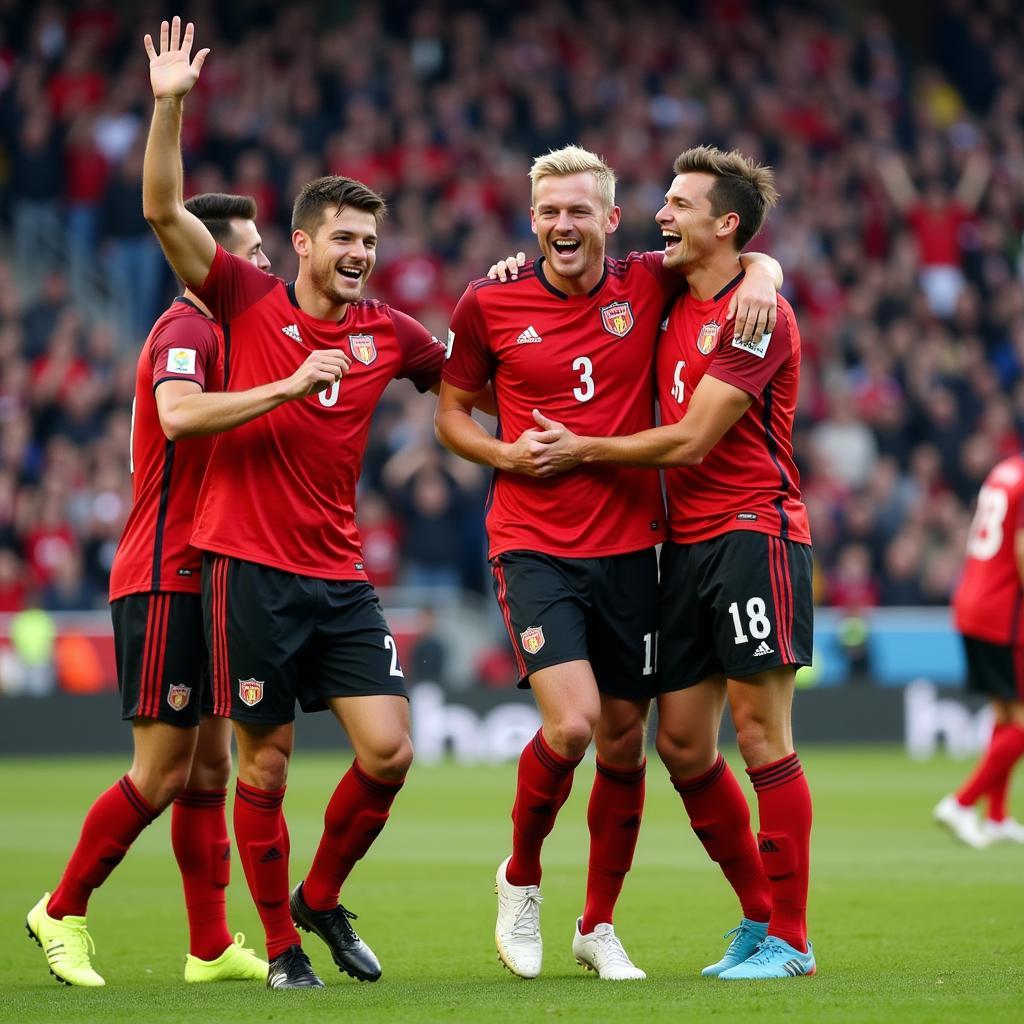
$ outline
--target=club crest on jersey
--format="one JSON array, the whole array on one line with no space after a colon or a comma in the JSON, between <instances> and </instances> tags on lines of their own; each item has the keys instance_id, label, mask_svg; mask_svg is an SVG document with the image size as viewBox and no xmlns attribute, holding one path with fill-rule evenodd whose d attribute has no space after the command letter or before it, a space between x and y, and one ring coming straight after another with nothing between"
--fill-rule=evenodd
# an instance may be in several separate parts
<instances>
[{"instance_id":1,"label":"club crest on jersey","mask_svg":"<svg viewBox=\"0 0 1024 1024\"><path fill-rule=\"evenodd\" d=\"M721 325L716 321L713 320L703 325L701 328L697 338L697 348L702 355L707 355L713 351L717 345Z\"/></svg>"},{"instance_id":2,"label":"club crest on jersey","mask_svg":"<svg viewBox=\"0 0 1024 1024\"><path fill-rule=\"evenodd\" d=\"M170 707L176 711L181 711L187 706L190 700L191 691L191 687L183 685L172 685L169 689L167 697L167 701Z\"/></svg>"},{"instance_id":3,"label":"club crest on jersey","mask_svg":"<svg viewBox=\"0 0 1024 1024\"><path fill-rule=\"evenodd\" d=\"M264 689L264 681L252 678L247 679L239 679L239 697L242 702L250 707L254 706L262 700Z\"/></svg>"},{"instance_id":4,"label":"club crest on jersey","mask_svg":"<svg viewBox=\"0 0 1024 1024\"><path fill-rule=\"evenodd\" d=\"M630 332L634 325L634 317L629 301L613 303L600 309L602 324L607 332L617 337L624 337Z\"/></svg>"},{"instance_id":5,"label":"club crest on jersey","mask_svg":"<svg viewBox=\"0 0 1024 1024\"><path fill-rule=\"evenodd\" d=\"M354 358L365 365L371 364L377 358L377 352L374 341L373 335L361 334L349 335L350 348Z\"/></svg>"},{"instance_id":6,"label":"club crest on jersey","mask_svg":"<svg viewBox=\"0 0 1024 1024\"><path fill-rule=\"evenodd\" d=\"M527 629L520 634L522 646L530 654L537 654L545 644L545 638L543 632L543 628L539 626L535 626Z\"/></svg>"}]
</instances>

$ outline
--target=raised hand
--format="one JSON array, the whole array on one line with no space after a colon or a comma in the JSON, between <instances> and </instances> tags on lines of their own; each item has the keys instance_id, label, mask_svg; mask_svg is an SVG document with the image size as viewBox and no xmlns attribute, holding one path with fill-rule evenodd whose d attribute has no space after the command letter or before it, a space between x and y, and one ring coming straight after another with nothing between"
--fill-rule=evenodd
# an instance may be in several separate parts
<instances>
[{"instance_id":1,"label":"raised hand","mask_svg":"<svg viewBox=\"0 0 1024 1024\"><path fill-rule=\"evenodd\" d=\"M175 15L171 22L162 21L160 31L160 51L156 51L151 34L144 35L144 44L150 60L150 74L152 91L155 99L168 98L181 98L188 94L198 79L202 67L209 52L209 48L200 49L192 59L191 54L195 26L189 21L181 35L181 18Z\"/></svg>"}]
</instances>

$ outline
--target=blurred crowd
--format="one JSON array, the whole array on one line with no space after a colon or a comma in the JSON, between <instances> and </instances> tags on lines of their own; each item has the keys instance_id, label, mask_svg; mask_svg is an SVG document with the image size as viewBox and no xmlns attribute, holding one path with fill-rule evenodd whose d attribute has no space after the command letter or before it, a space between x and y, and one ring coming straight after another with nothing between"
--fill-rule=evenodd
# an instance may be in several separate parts
<instances>
[{"instance_id":1,"label":"blurred crowd","mask_svg":"<svg viewBox=\"0 0 1024 1024\"><path fill-rule=\"evenodd\" d=\"M323 173L350 174L384 193L391 206L369 292L419 318L439 337L464 285L504 253L535 250L529 231L529 166L532 156L573 141L604 155L617 172L623 219L610 251L661 247L654 221L677 152L698 142L739 149L775 166L782 202L752 247L779 258L804 337L804 364L797 444L815 544L819 601L856 609L882 604L944 604L955 582L974 494L994 461L1019 449L1024 425L1024 37L1024 23L1013 0L937 0L926 23L840 3L761 4L740 0L621 6L606 2L289 4L210 1L180 10L197 24L197 44L213 48L198 86L187 100L183 143L188 190L253 194L273 271L287 278L295 272L288 234L291 200L300 184ZM103 605L109 563L131 498L127 459L135 352L175 287L140 211L141 157L151 102L141 36L174 10L88 0L62 5L0 0L0 205L10 229L9 258L0 264L0 612L34 604L55 610ZM367 563L377 583L486 588L481 513L487 478L434 445L431 401L396 385L378 411L362 484L361 517ZM75 260L98 267L122 300L130 329L123 339L72 287Z\"/></svg>"}]
</instances>

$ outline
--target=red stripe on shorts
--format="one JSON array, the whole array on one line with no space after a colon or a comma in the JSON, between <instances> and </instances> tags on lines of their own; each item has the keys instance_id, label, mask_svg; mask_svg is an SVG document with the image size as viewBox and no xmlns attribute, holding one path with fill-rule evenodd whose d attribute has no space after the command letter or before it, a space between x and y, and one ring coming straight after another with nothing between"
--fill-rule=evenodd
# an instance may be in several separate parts
<instances>
[{"instance_id":1,"label":"red stripe on shorts","mask_svg":"<svg viewBox=\"0 0 1024 1024\"><path fill-rule=\"evenodd\" d=\"M140 674L138 702L136 712L140 716L145 716L149 701L150 678L153 655L155 624L158 594L152 593L147 596L147 618L144 636L142 665Z\"/></svg>"},{"instance_id":2,"label":"red stripe on shorts","mask_svg":"<svg viewBox=\"0 0 1024 1024\"><path fill-rule=\"evenodd\" d=\"M226 628L226 609L228 560L222 557L215 560L212 572L213 614L213 634L211 648L215 653L215 661L216 669L214 694L217 713L223 716L229 715L231 708L231 690L229 672L228 646Z\"/></svg>"},{"instance_id":3,"label":"red stripe on shorts","mask_svg":"<svg viewBox=\"0 0 1024 1024\"><path fill-rule=\"evenodd\" d=\"M525 658L520 651L511 618L510 608L507 602L507 588L506 579L503 568L499 563L495 563L492 570L498 583L497 599L512 645L520 678L526 678L528 674Z\"/></svg>"},{"instance_id":4,"label":"red stripe on shorts","mask_svg":"<svg viewBox=\"0 0 1024 1024\"><path fill-rule=\"evenodd\" d=\"M769 566L773 600L775 605L777 636L781 657L785 663L792 663L790 604L788 598L788 578L786 556L782 540L769 536Z\"/></svg>"}]
</instances>

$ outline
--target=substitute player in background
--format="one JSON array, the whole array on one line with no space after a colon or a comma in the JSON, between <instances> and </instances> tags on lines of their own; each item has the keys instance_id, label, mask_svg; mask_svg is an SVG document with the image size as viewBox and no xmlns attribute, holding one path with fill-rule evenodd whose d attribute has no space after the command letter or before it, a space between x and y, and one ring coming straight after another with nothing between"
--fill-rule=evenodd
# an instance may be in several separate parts
<instances>
[{"instance_id":1,"label":"substitute player in background","mask_svg":"<svg viewBox=\"0 0 1024 1024\"><path fill-rule=\"evenodd\" d=\"M534 447L534 471L545 473L595 464L664 467L670 536L661 553L658 750L686 807L692 827L737 893L744 915L724 958L704 970L725 980L779 978L813 974L817 967L805 932L812 800L792 739L791 711L796 669L811 662L812 614L810 533L792 453L792 432L799 380L800 338L791 306L779 296L775 329L749 340L737 335L727 311L744 274L738 253L759 230L777 196L771 172L738 154L700 146L677 157L674 179L656 219L665 237L665 266L682 270L690 287L669 312L657 353L658 396L663 426L628 437L576 437L539 412L534 419L547 436ZM720 720L728 699L740 749L757 796L760 828L755 845L744 795L717 747Z\"/></svg>"},{"instance_id":2,"label":"substitute player in background","mask_svg":"<svg viewBox=\"0 0 1024 1024\"><path fill-rule=\"evenodd\" d=\"M952 601L956 628L962 635L967 665L969 690L987 695L994 713L994 726L989 745L976 768L956 794L944 797L934 810L934 817L964 843L979 849L999 840L1024 843L1024 826L1006 813L1011 773L1024 752L1024 541L1024 457L1016 455L999 463L988 475L978 495L976 512L969 532L963 574ZM988 814L980 823L973 807L984 797L988 802Z\"/></svg>"},{"instance_id":3,"label":"substitute player in background","mask_svg":"<svg viewBox=\"0 0 1024 1024\"><path fill-rule=\"evenodd\" d=\"M571 945L575 958L607 980L643 979L646 975L631 962L614 931L613 911L634 853L644 803L645 724L654 687L657 634L657 571L655 545L664 538L664 507L657 475L625 467L587 467L551 482L528 477L532 449L545 439L530 417L537 405L551 406L580 429L625 434L653 425L652 363L657 330L668 302L686 286L682 276L665 270L661 253L630 254L624 261L605 258L606 237L617 228L620 212L614 201L614 174L598 156L573 145L538 158L532 166L532 223L543 257L522 267L514 284L481 279L470 284L454 312L436 423L438 437L454 452L495 469L487 519L495 591L516 653L521 684L532 687L544 724L519 758L512 853L498 868L496 944L502 962L520 977L537 977L543 964L539 916L542 845L570 791L574 772L593 738L598 764L587 814L591 840L585 905ZM501 435L493 438L470 414L493 379ZM773 284L753 273L748 286L766 307L775 305Z\"/></svg>"},{"instance_id":4,"label":"substitute player in background","mask_svg":"<svg viewBox=\"0 0 1024 1024\"><path fill-rule=\"evenodd\" d=\"M28 914L28 929L45 951L52 974L69 985L100 986L105 982L91 967L85 918L90 893L105 881L143 829L173 801L171 839L183 882L191 937L184 978L190 982L266 977L267 964L232 940L225 917L225 894L230 868L230 848L225 819L225 798L231 763L229 723L210 716L212 705L200 596L201 553L189 543L198 491L212 448L211 434L234 427L282 403L334 382L348 363L333 353L315 354L289 379L244 393L222 395L223 335L204 304L187 289L157 321L138 358L132 436L133 504L111 569L110 594L123 718L131 720L135 756L130 771L94 803L84 822L81 836L54 895L46 894ZM263 271L270 270L255 223L256 205L250 197L212 194L190 198L187 206L233 254Z\"/></svg>"},{"instance_id":5,"label":"substitute player in background","mask_svg":"<svg viewBox=\"0 0 1024 1024\"><path fill-rule=\"evenodd\" d=\"M203 551L204 616L211 649L215 713L233 718L239 753L234 829L243 867L265 929L271 988L321 988L292 922L325 940L339 969L366 981L381 977L379 960L351 927L351 913L337 903L342 884L384 826L412 760L408 702L395 642L365 572L355 520L355 491L373 410L392 378L409 377L422 391L439 385L444 348L415 320L382 304L359 298L375 263L377 232L385 204L362 183L340 177L317 178L302 189L293 206L293 245L299 257L298 277L292 285L258 272L224 250L182 204L180 137L182 102L198 78L207 50L191 58L193 25L161 24L159 53L146 35L155 104L144 163L143 208L175 270L225 326L227 388L245 389L315 347L346 354L353 361L344 381L220 437L200 493L192 542ZM282 806L292 745L296 699L306 712L331 708L355 749L355 760L328 801L324 832L310 871L288 898L289 837Z\"/></svg>"}]
</instances>

